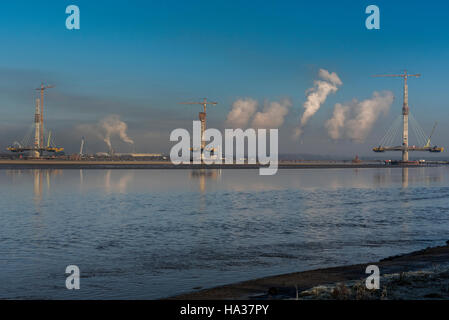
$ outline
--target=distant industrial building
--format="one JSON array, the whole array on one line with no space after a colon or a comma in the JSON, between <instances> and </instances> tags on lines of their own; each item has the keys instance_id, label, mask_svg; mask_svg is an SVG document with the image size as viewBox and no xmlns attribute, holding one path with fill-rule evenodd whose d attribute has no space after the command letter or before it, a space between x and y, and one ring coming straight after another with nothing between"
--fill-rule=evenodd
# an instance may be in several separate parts
<instances>
[{"instance_id":1,"label":"distant industrial building","mask_svg":"<svg viewBox=\"0 0 449 320\"><path fill-rule=\"evenodd\" d=\"M160 153L113 153L112 155L108 153L104 152L99 152L94 155L95 158L111 158L119 160L167 160L168 158L162 154Z\"/></svg>"}]
</instances>

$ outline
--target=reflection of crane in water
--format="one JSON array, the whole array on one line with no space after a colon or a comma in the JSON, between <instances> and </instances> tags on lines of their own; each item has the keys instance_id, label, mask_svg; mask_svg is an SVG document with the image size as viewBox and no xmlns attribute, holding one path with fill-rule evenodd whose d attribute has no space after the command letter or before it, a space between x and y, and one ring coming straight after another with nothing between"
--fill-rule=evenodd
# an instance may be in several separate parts
<instances>
[{"instance_id":1,"label":"reflection of crane in water","mask_svg":"<svg viewBox=\"0 0 449 320\"><path fill-rule=\"evenodd\" d=\"M221 169L200 169L196 170L192 170L190 173L190 177L199 179L199 188L202 194L206 191L206 180L216 180L220 178L221 176Z\"/></svg>"},{"instance_id":2,"label":"reflection of crane in water","mask_svg":"<svg viewBox=\"0 0 449 320\"><path fill-rule=\"evenodd\" d=\"M36 99L35 113L34 122L33 126L28 134L23 138L21 142L16 142L12 145L6 149L12 152L19 153L29 151L32 157L39 158L44 152L48 152L55 153L61 152L65 149L57 146L53 142L51 136L51 130L47 136L47 141L46 146L44 136L45 136L44 123L43 106L44 96L44 92L46 89L53 88L53 86L45 85L42 83L40 88L35 89L40 91L40 98ZM32 136L33 127L34 127L34 139Z\"/></svg>"},{"instance_id":3,"label":"reflection of crane in water","mask_svg":"<svg viewBox=\"0 0 449 320\"><path fill-rule=\"evenodd\" d=\"M404 80L403 103L402 114L402 121L396 119L396 120L382 139L378 147L373 148L373 152L398 151L402 151L402 161L406 163L409 159L409 151L443 152L444 148L436 146L431 147L431 142L430 140L437 125L434 126L431 134L427 136L409 111L408 98L408 85L407 83L408 77L419 77L421 74L408 74L406 70L403 74L389 75L378 75L375 77L402 77ZM423 146L409 145L409 115L412 122L412 128L418 141ZM401 122L402 122L402 144L397 146L390 146L399 130Z\"/></svg>"}]
</instances>

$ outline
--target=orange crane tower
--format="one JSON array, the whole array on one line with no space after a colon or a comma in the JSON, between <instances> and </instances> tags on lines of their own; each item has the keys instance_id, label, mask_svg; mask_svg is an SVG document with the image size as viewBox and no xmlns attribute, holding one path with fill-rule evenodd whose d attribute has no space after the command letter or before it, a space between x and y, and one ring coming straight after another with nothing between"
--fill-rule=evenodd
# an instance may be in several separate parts
<instances>
[{"instance_id":1,"label":"orange crane tower","mask_svg":"<svg viewBox=\"0 0 449 320\"><path fill-rule=\"evenodd\" d=\"M188 105L198 104L203 106L203 112L199 112L199 119L201 122L201 149L204 150L205 148L206 143L204 139L204 133L206 129L206 109L207 105L215 105L219 104L216 102L212 102L207 100L207 98L204 98L203 101L197 102L183 102L180 104L190 104Z\"/></svg>"}]
</instances>

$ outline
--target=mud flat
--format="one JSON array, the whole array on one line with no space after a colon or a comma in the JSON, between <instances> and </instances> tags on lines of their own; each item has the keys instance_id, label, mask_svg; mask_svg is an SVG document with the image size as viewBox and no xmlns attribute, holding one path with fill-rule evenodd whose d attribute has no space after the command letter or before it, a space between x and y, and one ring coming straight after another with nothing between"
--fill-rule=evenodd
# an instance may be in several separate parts
<instances>
[{"instance_id":1,"label":"mud flat","mask_svg":"<svg viewBox=\"0 0 449 320\"><path fill-rule=\"evenodd\" d=\"M293 273L257 279L179 295L168 299L183 299L187 300L212 299L315 299L323 300L332 299L358 300L385 299L449 299L449 240L446 245L425 249L407 254L390 257L374 262ZM379 290L366 290L365 281L368 276L365 272L367 266L372 264L377 265L381 274Z\"/></svg>"},{"instance_id":2,"label":"mud flat","mask_svg":"<svg viewBox=\"0 0 449 320\"><path fill-rule=\"evenodd\" d=\"M209 165L201 164L185 164L175 165L168 161L82 161L60 160L0 160L0 169L257 169L263 166L256 164L213 164ZM279 162L278 169L317 169L322 168L326 169L333 168L381 168L404 167L414 167L433 166L437 164L428 164L424 165L420 164L394 165L388 165L378 162L355 163L345 162L308 161L304 162Z\"/></svg>"}]
</instances>

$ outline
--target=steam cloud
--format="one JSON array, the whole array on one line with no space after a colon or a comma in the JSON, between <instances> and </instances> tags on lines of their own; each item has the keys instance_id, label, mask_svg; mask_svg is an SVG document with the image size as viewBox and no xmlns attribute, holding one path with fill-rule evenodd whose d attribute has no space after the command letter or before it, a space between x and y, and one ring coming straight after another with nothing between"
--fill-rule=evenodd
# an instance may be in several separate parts
<instances>
[{"instance_id":1,"label":"steam cloud","mask_svg":"<svg viewBox=\"0 0 449 320\"><path fill-rule=\"evenodd\" d=\"M289 99L285 99L280 102L271 102L264 108L263 112L257 112L254 117L252 124L252 128L279 128L284 123L284 119L286 115L287 115L292 104Z\"/></svg>"},{"instance_id":2,"label":"steam cloud","mask_svg":"<svg viewBox=\"0 0 449 320\"><path fill-rule=\"evenodd\" d=\"M234 102L232 106L232 110L229 113L226 121L227 125L233 128L242 128L246 127L250 119L256 111L258 103L256 100L249 98L241 99Z\"/></svg>"},{"instance_id":3,"label":"steam cloud","mask_svg":"<svg viewBox=\"0 0 449 320\"><path fill-rule=\"evenodd\" d=\"M226 124L231 127L236 128L246 128L251 121L252 128L279 128L284 122L285 115L287 115L292 104L290 100L286 99L276 103L276 101L267 103L262 111L256 112L258 108L258 103L256 100L250 98L240 99L233 103L232 108L227 117Z\"/></svg>"},{"instance_id":4,"label":"steam cloud","mask_svg":"<svg viewBox=\"0 0 449 320\"><path fill-rule=\"evenodd\" d=\"M334 93L338 91L338 86L342 86L342 82L338 76L335 72L330 73L324 69L320 69L318 75L321 80L316 80L313 87L306 91L307 97L306 101L303 106L304 106L304 111L302 116L300 120L300 124L295 130L293 138L298 139L301 135L305 126L313 115L319 110L322 104L326 101L327 97L330 93Z\"/></svg>"},{"instance_id":5,"label":"steam cloud","mask_svg":"<svg viewBox=\"0 0 449 320\"><path fill-rule=\"evenodd\" d=\"M110 115L100 121L99 125L102 130L104 134L103 139L110 149L112 148L111 143L111 137L114 135L118 135L122 141L130 144L134 144L134 141L128 137L127 132L127 125L125 122L121 121L119 115Z\"/></svg>"},{"instance_id":6,"label":"steam cloud","mask_svg":"<svg viewBox=\"0 0 449 320\"><path fill-rule=\"evenodd\" d=\"M387 114L394 99L393 93L389 91L382 92L374 92L372 98L361 101L354 100L350 103L346 105L337 103L334 108L333 117L326 122L326 126L329 135L333 140L344 138L348 138L357 142L363 142L377 120L381 114Z\"/></svg>"},{"instance_id":7,"label":"steam cloud","mask_svg":"<svg viewBox=\"0 0 449 320\"><path fill-rule=\"evenodd\" d=\"M344 126L348 111L350 110L350 106L345 106L339 103L337 103L334 108L333 117L326 122L326 127L328 131L329 136L333 139L339 139L341 134L341 130Z\"/></svg>"}]
</instances>

